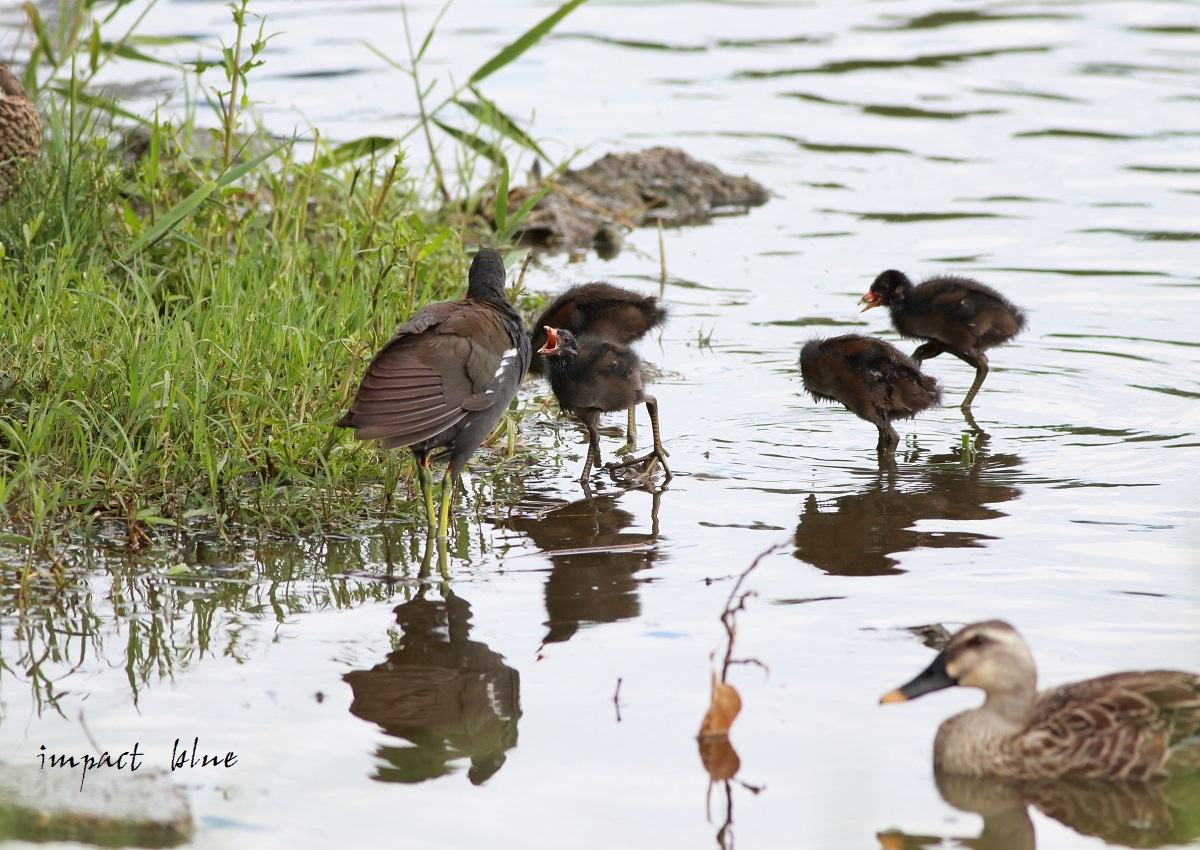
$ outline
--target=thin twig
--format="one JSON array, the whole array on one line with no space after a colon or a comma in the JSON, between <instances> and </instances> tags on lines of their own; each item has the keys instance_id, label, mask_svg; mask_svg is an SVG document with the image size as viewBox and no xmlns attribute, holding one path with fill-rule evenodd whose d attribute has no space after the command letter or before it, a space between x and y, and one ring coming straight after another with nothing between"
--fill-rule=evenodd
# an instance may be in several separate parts
<instances>
[{"instance_id":1,"label":"thin twig","mask_svg":"<svg viewBox=\"0 0 1200 850\"><path fill-rule=\"evenodd\" d=\"M510 298L510 300L515 300L523 291L523 284L527 270L530 265L533 258L533 251L529 251L524 258L518 278Z\"/></svg>"},{"instance_id":2,"label":"thin twig","mask_svg":"<svg viewBox=\"0 0 1200 850\"><path fill-rule=\"evenodd\" d=\"M733 825L733 816L732 811L733 803L731 783L728 780L724 781L726 801L726 819L717 833L717 838L718 846L724 850L732 850L734 845L732 829Z\"/></svg>"},{"instance_id":3,"label":"thin twig","mask_svg":"<svg viewBox=\"0 0 1200 850\"><path fill-rule=\"evenodd\" d=\"M721 672L721 681L725 682L729 667L735 662L732 657L736 633L735 617L737 612L744 609L746 600L754 592L748 591L739 597L738 594L744 581L753 570L757 568L764 558L784 548L789 544L779 543L760 553L748 567L740 574L731 591L720 619L727 633L727 645ZM755 660L739 661L735 663L754 663L766 669L765 665Z\"/></svg>"}]
</instances>

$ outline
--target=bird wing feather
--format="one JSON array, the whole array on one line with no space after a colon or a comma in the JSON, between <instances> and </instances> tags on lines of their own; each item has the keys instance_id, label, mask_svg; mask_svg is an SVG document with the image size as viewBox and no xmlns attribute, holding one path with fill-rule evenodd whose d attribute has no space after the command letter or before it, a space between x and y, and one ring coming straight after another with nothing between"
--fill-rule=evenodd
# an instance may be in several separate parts
<instances>
[{"instance_id":1,"label":"bird wing feather","mask_svg":"<svg viewBox=\"0 0 1200 850\"><path fill-rule=\"evenodd\" d=\"M985 297L983 294L957 286L938 293L930 302L931 306L949 316L956 321L970 326L974 321L981 307L980 300Z\"/></svg>"},{"instance_id":2,"label":"bird wing feather","mask_svg":"<svg viewBox=\"0 0 1200 850\"><path fill-rule=\"evenodd\" d=\"M505 323L503 314L485 302L478 302L487 312L473 311L469 316L483 322L488 332L481 337L478 332L479 324L468 325L465 316L457 315L444 322L439 329L439 334L454 338L455 359L461 366L461 397L458 404L469 410L482 410L498 403L507 404L519 386L528 363L528 355L522 355L522 344L526 338L514 339Z\"/></svg>"},{"instance_id":3,"label":"bird wing feather","mask_svg":"<svg viewBox=\"0 0 1200 850\"><path fill-rule=\"evenodd\" d=\"M357 439L383 439L385 447L406 446L427 440L461 422L470 413L510 400L521 380L523 369L520 347L502 323L502 316L484 302L470 301L472 309L463 309L462 302L433 304L419 311L400 327L370 363L345 422L355 426ZM494 350L508 342L509 348ZM485 331L480 335L480 321ZM497 333L503 341L497 344Z\"/></svg>"},{"instance_id":4,"label":"bird wing feather","mask_svg":"<svg viewBox=\"0 0 1200 850\"><path fill-rule=\"evenodd\" d=\"M1195 732L1200 723L1200 677L1168 670L1118 673L1053 689L1042 695L1027 731L1013 742L1027 763L1055 766L1062 775L1082 777L1100 776L1146 779L1160 772L1169 747Z\"/></svg>"}]
</instances>

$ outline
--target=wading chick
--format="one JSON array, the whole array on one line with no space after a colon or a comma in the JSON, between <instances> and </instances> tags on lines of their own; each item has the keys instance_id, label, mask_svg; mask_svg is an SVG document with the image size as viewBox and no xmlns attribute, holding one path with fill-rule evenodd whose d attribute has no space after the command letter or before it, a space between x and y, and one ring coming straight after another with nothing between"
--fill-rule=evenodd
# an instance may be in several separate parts
<instances>
[{"instance_id":1,"label":"wading chick","mask_svg":"<svg viewBox=\"0 0 1200 850\"><path fill-rule=\"evenodd\" d=\"M533 374L544 374L544 357L537 352L546 342L545 326L569 331L577 338L596 336L612 340L623 345L629 345L641 339L651 330L662 325L667 320L667 310L656 297L601 281L572 285L549 303L533 325L531 344L534 354L530 369ZM627 445L634 448L636 431L635 410L630 407L627 428Z\"/></svg>"},{"instance_id":2,"label":"wading chick","mask_svg":"<svg viewBox=\"0 0 1200 850\"><path fill-rule=\"evenodd\" d=\"M901 271L887 270L878 275L867 292L859 301L865 311L879 305L887 306L896 332L905 338L927 340L911 355L918 365L946 351L976 368L975 380L961 405L961 409L969 409L988 372L988 359L984 351L1008 342L1026 327L1026 318L1023 311L992 288L970 278L951 276L934 277L914 286L910 279Z\"/></svg>"},{"instance_id":3,"label":"wading chick","mask_svg":"<svg viewBox=\"0 0 1200 850\"><path fill-rule=\"evenodd\" d=\"M805 344L800 354L800 366L804 387L816 401L839 402L860 418L875 425L879 431L878 452L893 451L900 437L890 423L895 420L909 418L941 402L941 392L936 380L920 371L915 363L891 344L877 338L851 334L825 339L812 339Z\"/></svg>"},{"instance_id":4,"label":"wading chick","mask_svg":"<svg viewBox=\"0 0 1200 850\"><path fill-rule=\"evenodd\" d=\"M653 450L643 457L607 465L611 469L646 463L649 471L654 461L660 462L669 480L671 474L665 458L669 456L661 443L656 400L644 392L639 359L635 352L620 343L594 336L587 336L577 339L571 332L546 326L546 342L537 352L544 356L548 379L561 408L577 417L587 429L589 438L588 455L580 480L586 480L593 465L600 462L599 437L596 426L601 413L631 409L641 402L645 404L650 417L653 435Z\"/></svg>"},{"instance_id":5,"label":"wading chick","mask_svg":"<svg viewBox=\"0 0 1200 850\"><path fill-rule=\"evenodd\" d=\"M453 486L463 466L497 425L521 384L531 359L529 339L520 316L509 303L504 290L505 270L500 253L487 247L476 254L470 269L467 299L428 305L411 316L371 360L350 409L335 425L354 429L357 440L379 439L383 448L408 447L415 457L430 528L434 529L432 483L428 465L434 452L450 460L441 485L441 509L436 529L439 537L446 537Z\"/></svg>"},{"instance_id":6,"label":"wading chick","mask_svg":"<svg viewBox=\"0 0 1200 850\"><path fill-rule=\"evenodd\" d=\"M651 330L663 324L667 317L667 310L654 295L647 295L602 281L572 285L552 301L533 324L531 344L534 354L530 370L533 374L545 374L544 357L536 352L547 343L546 327L568 331L577 338L588 336L598 336L627 346L641 339Z\"/></svg>"},{"instance_id":7,"label":"wading chick","mask_svg":"<svg viewBox=\"0 0 1200 850\"><path fill-rule=\"evenodd\" d=\"M1069 778L1077 779L1144 780L1178 771L1194 770L1200 755L1200 676L1184 672L1161 670L1116 673L1037 692L1035 663L1026 643L1012 626L1000 620L972 624L953 635L928 668L908 683L880 698L882 703L905 701L954 685L979 688L986 694L983 706L950 717L939 726L934 745L935 770L969 776L997 776L1035 780Z\"/></svg>"}]
</instances>

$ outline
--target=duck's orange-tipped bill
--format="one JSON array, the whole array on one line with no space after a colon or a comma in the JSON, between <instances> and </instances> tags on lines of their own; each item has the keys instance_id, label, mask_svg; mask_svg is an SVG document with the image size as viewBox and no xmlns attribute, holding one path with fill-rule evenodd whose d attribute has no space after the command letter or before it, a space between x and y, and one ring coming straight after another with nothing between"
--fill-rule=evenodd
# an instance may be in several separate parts
<instances>
[{"instance_id":1,"label":"duck's orange-tipped bill","mask_svg":"<svg viewBox=\"0 0 1200 850\"><path fill-rule=\"evenodd\" d=\"M881 697L880 702L884 703L906 701L915 699L925 694L957 685L957 679L950 675L946 665L946 655L943 651L937 655L927 668L910 681Z\"/></svg>"},{"instance_id":2,"label":"duck's orange-tipped bill","mask_svg":"<svg viewBox=\"0 0 1200 850\"><path fill-rule=\"evenodd\" d=\"M558 345L558 333L556 329L549 326L543 326L547 336L547 342L539 349L537 353L542 354L548 354L554 352Z\"/></svg>"}]
</instances>

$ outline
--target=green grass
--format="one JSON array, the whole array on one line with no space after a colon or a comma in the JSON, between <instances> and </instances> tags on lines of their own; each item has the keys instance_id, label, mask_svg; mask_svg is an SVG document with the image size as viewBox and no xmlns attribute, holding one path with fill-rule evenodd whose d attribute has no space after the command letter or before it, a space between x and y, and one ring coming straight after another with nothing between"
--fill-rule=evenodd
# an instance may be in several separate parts
<instances>
[{"instance_id":1,"label":"green grass","mask_svg":"<svg viewBox=\"0 0 1200 850\"><path fill-rule=\"evenodd\" d=\"M198 518L299 531L342 519L359 511L358 489L379 479L378 458L340 433L329 447L330 424L346 406L366 360L399 321L427 302L457 297L465 276L463 225L429 222L412 195L363 179L351 191L344 180L297 170L260 176L252 190L239 190L202 209L151 250L128 256L140 219L126 215L151 193L144 174L125 169L97 133L75 146L75 173L68 177L62 162L69 155L54 128L47 152L21 193L0 210L0 236L7 253L0 271L0 374L5 392L0 410L0 502L7 525L32 539L97 518L120 517L135 527ZM165 177L188 186L186 162L159 162ZM271 212L260 212L265 195Z\"/></svg>"},{"instance_id":2,"label":"green grass","mask_svg":"<svg viewBox=\"0 0 1200 850\"><path fill-rule=\"evenodd\" d=\"M431 302L461 296L469 252L509 235L492 231L478 212L481 188L471 189L471 168L459 171L458 187L444 204L445 176L438 169L435 195L426 176L407 173L402 145L359 140L336 148L260 141L264 134L240 135L231 149L234 122L247 123L220 95L211 99L224 127L214 134L152 118L141 129L141 155L132 156L112 117L126 115L117 105L78 95L73 76L39 98L47 133L42 155L0 213L0 523L7 540L52 558L64 541L115 519L127 524L130 542L146 540L155 527L239 526L301 534L357 520L391 489L396 468L331 424L345 410L369 356L410 313ZM485 184L507 183L508 164L496 143L462 130L446 135L461 155L493 154ZM533 43L526 35L497 55L508 62ZM246 89L253 62L226 71ZM545 20L529 32L549 31Z\"/></svg>"}]
</instances>

